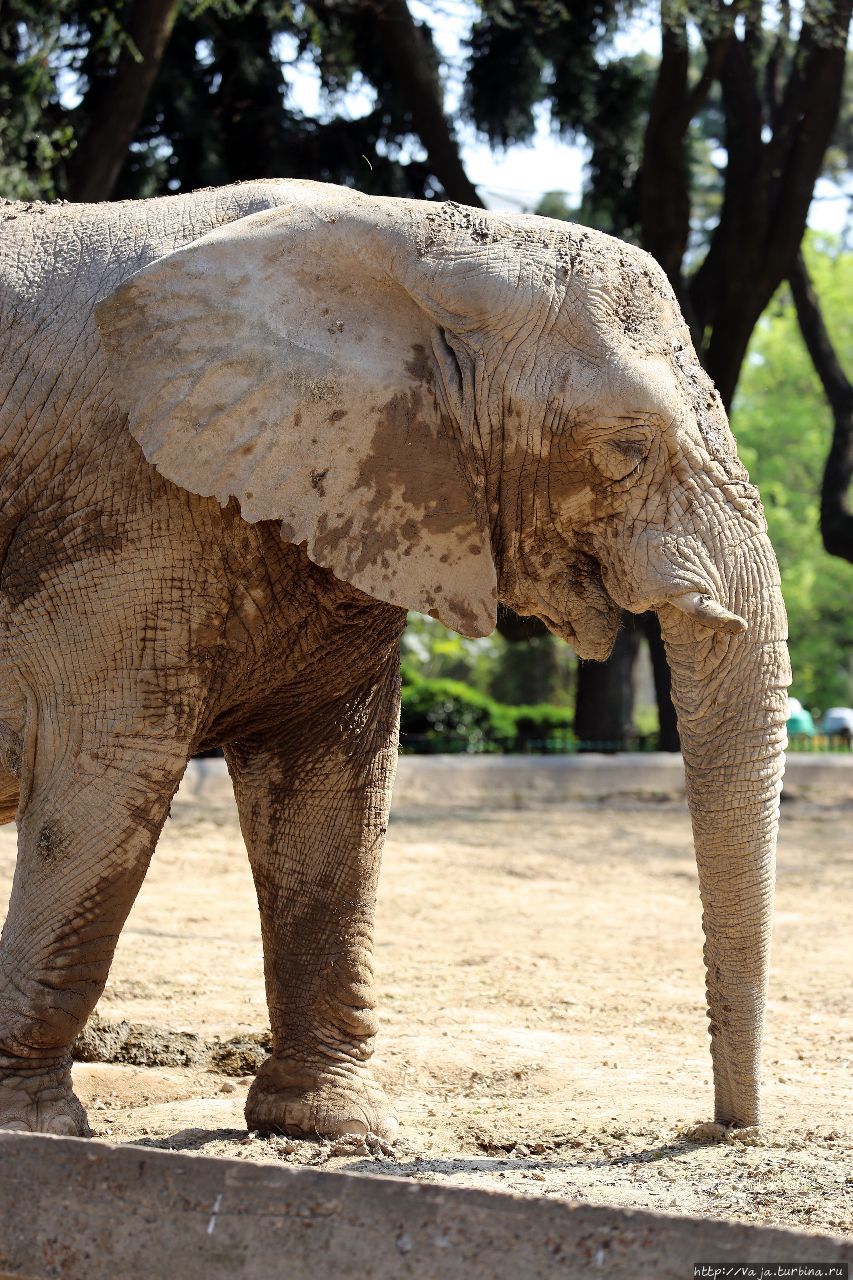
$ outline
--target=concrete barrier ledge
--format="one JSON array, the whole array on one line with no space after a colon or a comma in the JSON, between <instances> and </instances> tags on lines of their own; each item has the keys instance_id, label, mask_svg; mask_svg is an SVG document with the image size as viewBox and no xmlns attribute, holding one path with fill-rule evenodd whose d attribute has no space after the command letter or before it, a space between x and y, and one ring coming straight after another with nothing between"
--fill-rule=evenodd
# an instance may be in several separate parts
<instances>
[{"instance_id":1,"label":"concrete barrier ledge","mask_svg":"<svg viewBox=\"0 0 853 1280\"><path fill-rule=\"evenodd\" d=\"M605 1276L613 1280L688 1280L696 1262L728 1263L765 1262L842 1263L853 1259L853 1246L840 1239L725 1222L676 1217L393 1179L260 1164L74 1139L0 1132L0 1276L5 1280L110 1280L179 1277L183 1280L262 1280L282 1276L320 1280L387 1280L392 1277L438 1280L538 1280L545 1277Z\"/></svg>"},{"instance_id":2,"label":"concrete barrier ledge","mask_svg":"<svg viewBox=\"0 0 853 1280\"><path fill-rule=\"evenodd\" d=\"M683 798L685 790L683 762L679 754L659 753L604 755L591 753L580 755L529 756L468 755L403 756L399 759L392 811L398 812L468 808L525 808L539 805L624 798ZM787 762L783 793L789 798L837 804L853 802L853 753L816 755L792 753ZM231 786L223 759L192 760L175 802L210 806L233 805Z\"/></svg>"}]
</instances>

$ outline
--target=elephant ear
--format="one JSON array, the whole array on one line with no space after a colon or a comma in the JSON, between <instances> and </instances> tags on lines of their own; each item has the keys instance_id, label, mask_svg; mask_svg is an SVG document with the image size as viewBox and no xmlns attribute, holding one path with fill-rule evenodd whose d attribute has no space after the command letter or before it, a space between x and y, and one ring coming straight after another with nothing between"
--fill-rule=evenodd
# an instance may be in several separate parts
<instances>
[{"instance_id":1,"label":"elephant ear","mask_svg":"<svg viewBox=\"0 0 853 1280\"><path fill-rule=\"evenodd\" d=\"M139 271L116 290L95 311L115 394L146 457L167 479L190 491L225 502L235 497L247 521L277 520L286 541L305 543L309 558L376 599L430 614L464 635L486 635L495 626L496 578L477 468L461 434L458 378L437 375L438 367L455 369L445 339L426 309L402 280L419 269L416 214L408 203L344 194L258 213L224 227Z\"/></svg>"}]
</instances>

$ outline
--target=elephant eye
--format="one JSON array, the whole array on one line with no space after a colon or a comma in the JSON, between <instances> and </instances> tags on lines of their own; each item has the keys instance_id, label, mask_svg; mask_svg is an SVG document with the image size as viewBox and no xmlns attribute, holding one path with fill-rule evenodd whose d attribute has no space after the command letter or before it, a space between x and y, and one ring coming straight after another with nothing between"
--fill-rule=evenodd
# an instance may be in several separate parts
<instances>
[{"instance_id":1,"label":"elephant eye","mask_svg":"<svg viewBox=\"0 0 853 1280\"><path fill-rule=\"evenodd\" d=\"M625 479L639 468L647 456L649 449L649 439L645 433L639 433L629 436L612 436L600 442L592 451L593 462L600 473L609 479L616 481Z\"/></svg>"},{"instance_id":2,"label":"elephant eye","mask_svg":"<svg viewBox=\"0 0 853 1280\"><path fill-rule=\"evenodd\" d=\"M609 443L621 456L637 465L643 461L648 450L648 442L644 439L632 438L630 439L614 440Z\"/></svg>"}]
</instances>

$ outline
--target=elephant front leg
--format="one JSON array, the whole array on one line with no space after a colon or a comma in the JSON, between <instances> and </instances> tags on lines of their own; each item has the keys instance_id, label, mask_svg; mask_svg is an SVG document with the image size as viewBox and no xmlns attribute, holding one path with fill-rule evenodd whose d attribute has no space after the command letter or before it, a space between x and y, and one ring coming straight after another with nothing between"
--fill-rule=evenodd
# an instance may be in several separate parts
<instances>
[{"instance_id":1,"label":"elephant front leg","mask_svg":"<svg viewBox=\"0 0 853 1280\"><path fill-rule=\"evenodd\" d=\"M258 894L274 1053L262 1066L247 1098L246 1117L250 1129L299 1135L373 1134L390 1140L398 1128L387 1098L368 1070L376 1028L372 943L377 880L395 770L398 716L397 675L393 671L380 687L343 717L339 707L287 726L268 739L243 740L226 750Z\"/></svg>"},{"instance_id":2,"label":"elephant front leg","mask_svg":"<svg viewBox=\"0 0 853 1280\"><path fill-rule=\"evenodd\" d=\"M19 820L18 857L8 913L0 941L0 1128L88 1136L86 1115L71 1086L71 1046L103 990L118 936L141 883L172 796L185 766L187 753L154 740L81 737L79 720L52 715L40 728L33 789Z\"/></svg>"}]
</instances>

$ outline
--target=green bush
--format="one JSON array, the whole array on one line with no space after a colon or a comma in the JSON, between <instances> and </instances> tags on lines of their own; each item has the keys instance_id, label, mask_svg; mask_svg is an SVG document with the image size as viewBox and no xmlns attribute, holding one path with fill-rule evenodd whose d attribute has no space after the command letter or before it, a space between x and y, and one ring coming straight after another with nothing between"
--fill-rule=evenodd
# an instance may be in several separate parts
<instances>
[{"instance_id":1,"label":"green bush","mask_svg":"<svg viewBox=\"0 0 853 1280\"><path fill-rule=\"evenodd\" d=\"M411 753L462 752L469 753L490 753L520 751L571 750L574 744L571 713L567 709L546 704L511 706L503 704L457 680L421 677L404 662L401 725L401 751Z\"/></svg>"},{"instance_id":2,"label":"green bush","mask_svg":"<svg viewBox=\"0 0 853 1280\"><path fill-rule=\"evenodd\" d=\"M514 724L508 709L460 681L442 678L423 678L404 671L401 723L401 748L405 751L427 752L460 751L475 753L506 750L506 742L514 738Z\"/></svg>"},{"instance_id":3,"label":"green bush","mask_svg":"<svg viewBox=\"0 0 853 1280\"><path fill-rule=\"evenodd\" d=\"M573 730L574 715L568 708L545 703L535 705L508 707L515 722L516 739L513 750L523 752L556 752L573 750L577 744Z\"/></svg>"}]
</instances>

